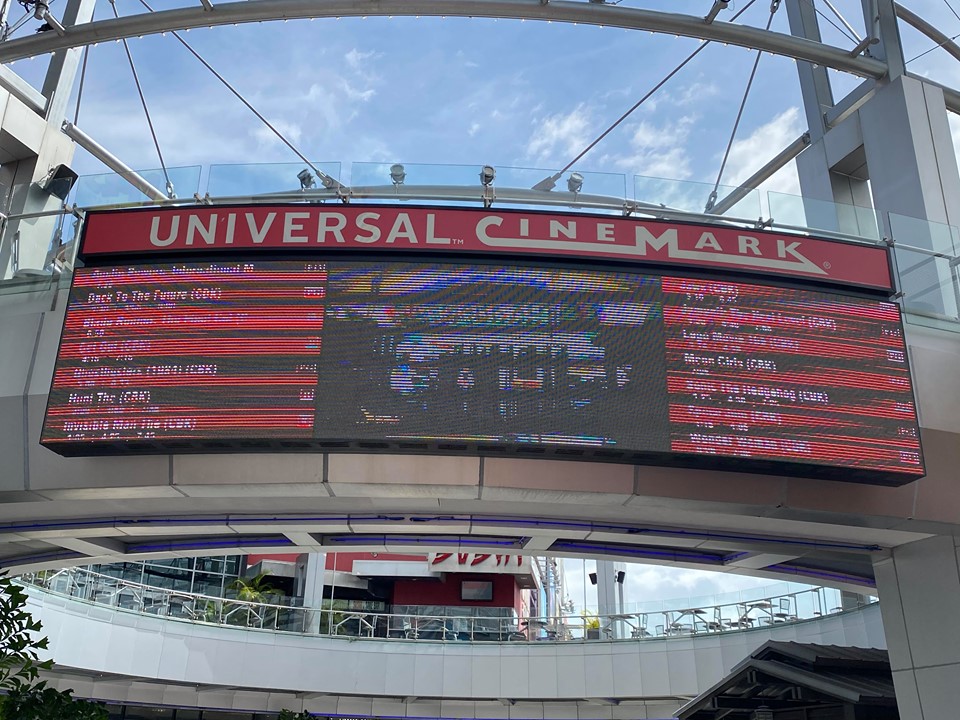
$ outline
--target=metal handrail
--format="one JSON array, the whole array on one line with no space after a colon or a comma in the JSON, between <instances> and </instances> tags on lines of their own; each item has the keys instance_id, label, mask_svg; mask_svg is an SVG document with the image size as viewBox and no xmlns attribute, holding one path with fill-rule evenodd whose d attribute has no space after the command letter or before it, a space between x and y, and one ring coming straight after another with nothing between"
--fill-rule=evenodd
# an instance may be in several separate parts
<instances>
[{"instance_id":1,"label":"metal handrail","mask_svg":"<svg viewBox=\"0 0 960 720\"><path fill-rule=\"evenodd\" d=\"M853 608L841 606L839 590L818 587L766 597L714 605L628 613L604 612L597 616L572 614L549 617L508 615L502 617L431 615L294 606L221 597L161 588L110 576L84 568L69 568L56 571L41 571L20 576L19 581L34 589L89 603L172 620L254 630L357 639L402 640L452 642L566 642L639 640L737 632L804 621L873 603L865 597Z\"/></svg>"}]
</instances>

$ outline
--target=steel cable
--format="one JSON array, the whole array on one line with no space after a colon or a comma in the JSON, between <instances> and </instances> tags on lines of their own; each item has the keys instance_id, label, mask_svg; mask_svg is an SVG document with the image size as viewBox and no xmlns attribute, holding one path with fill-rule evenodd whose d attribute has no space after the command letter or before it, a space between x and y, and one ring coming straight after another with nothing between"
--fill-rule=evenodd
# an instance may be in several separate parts
<instances>
[{"instance_id":1,"label":"steel cable","mask_svg":"<svg viewBox=\"0 0 960 720\"><path fill-rule=\"evenodd\" d=\"M758 50L739 108L735 121L721 164L714 187L709 196L704 211L708 213L714 206L718 197L717 193L733 144L758 67L763 52ZM776 12L780 4L780 0L772 0L770 8L770 12L765 29L769 31Z\"/></svg>"},{"instance_id":2,"label":"steel cable","mask_svg":"<svg viewBox=\"0 0 960 720\"><path fill-rule=\"evenodd\" d=\"M172 30L172 35L209 71L236 97L285 145L316 174L325 187L329 188L342 187L339 182L320 170L275 127L238 91L217 71L188 43L184 40L178 32ZM144 0L138 0L150 13L154 12L153 8Z\"/></svg>"},{"instance_id":3,"label":"steel cable","mask_svg":"<svg viewBox=\"0 0 960 720\"><path fill-rule=\"evenodd\" d=\"M175 197L174 192L174 188L169 176L152 120L145 98L136 68L126 39L120 39L125 50L145 115L166 183L166 191L169 198ZM110 0L111 7L116 18L119 19L119 15L116 8L115 0Z\"/></svg>"},{"instance_id":4,"label":"steel cable","mask_svg":"<svg viewBox=\"0 0 960 720\"><path fill-rule=\"evenodd\" d=\"M713 41L704 39L698 47L639 100L569 162L553 177L558 178L582 158L654 94ZM757 0L749 0L749 2L732 17L730 22L734 21L754 4Z\"/></svg>"}]
</instances>

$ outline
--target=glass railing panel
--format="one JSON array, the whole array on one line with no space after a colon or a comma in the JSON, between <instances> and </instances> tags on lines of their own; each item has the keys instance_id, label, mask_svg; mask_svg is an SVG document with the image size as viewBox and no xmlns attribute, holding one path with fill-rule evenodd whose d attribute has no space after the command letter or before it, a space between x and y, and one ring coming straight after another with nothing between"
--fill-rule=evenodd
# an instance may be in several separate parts
<instances>
[{"instance_id":1,"label":"glass railing panel","mask_svg":"<svg viewBox=\"0 0 960 720\"><path fill-rule=\"evenodd\" d=\"M76 250L76 242L81 222L71 213L59 210L30 216L11 217L3 223L3 230L0 236L0 284L5 286L2 292L30 291L41 288L30 286L50 284L51 278L72 271Z\"/></svg>"},{"instance_id":2,"label":"glass railing panel","mask_svg":"<svg viewBox=\"0 0 960 720\"><path fill-rule=\"evenodd\" d=\"M714 184L683 180L674 180L642 176L634 176L634 199L639 203L661 207L666 210L700 214L709 213L722 217L750 220L760 219L761 214L760 194L757 190L740 191L734 186L721 185L715 189Z\"/></svg>"},{"instance_id":3,"label":"glass railing panel","mask_svg":"<svg viewBox=\"0 0 960 720\"><path fill-rule=\"evenodd\" d=\"M895 246L895 255L906 322L954 330L960 329L956 325L960 320L960 282L958 278L956 258L935 254L931 251Z\"/></svg>"},{"instance_id":4,"label":"glass railing panel","mask_svg":"<svg viewBox=\"0 0 960 720\"><path fill-rule=\"evenodd\" d=\"M621 174L572 171L562 174L555 170L535 168L495 167L489 188L485 189L481 179L482 165L441 165L406 163L354 163L351 168L350 188L361 199L366 188L375 188L386 196L372 199L391 201L390 189L395 187L397 196L416 194L416 188L432 187L431 196L422 198L432 204L479 204L485 201L501 207L538 209L567 205L580 210L579 202L597 205L597 197L610 206L609 212L621 213L627 189L626 176Z\"/></svg>"},{"instance_id":5,"label":"glass railing panel","mask_svg":"<svg viewBox=\"0 0 960 720\"><path fill-rule=\"evenodd\" d=\"M189 199L199 192L200 184L201 166L186 166L182 167L167 168L166 174L160 169L139 170L134 174L110 173L80 176L73 190L71 201L81 208L142 203L157 199L146 193L138 177L147 183L163 197L168 197L167 182L168 177L176 197Z\"/></svg>"},{"instance_id":6,"label":"glass railing panel","mask_svg":"<svg viewBox=\"0 0 960 720\"><path fill-rule=\"evenodd\" d=\"M220 164L210 166L207 181L206 193L213 198L222 198L281 193L297 193L303 190L312 190L334 187L341 182L341 164L337 162L312 162L313 169L302 162L291 163Z\"/></svg>"},{"instance_id":7,"label":"glass railing panel","mask_svg":"<svg viewBox=\"0 0 960 720\"><path fill-rule=\"evenodd\" d=\"M627 175L615 173L591 172L573 169L562 174L557 171L539 168L523 168L505 167L498 168L496 181L499 186L505 188L513 188L543 192L564 193L579 196L586 195L603 196L623 200L627 199Z\"/></svg>"},{"instance_id":8,"label":"glass railing panel","mask_svg":"<svg viewBox=\"0 0 960 720\"><path fill-rule=\"evenodd\" d=\"M350 185L356 187L403 185L408 186L436 185L465 187L477 187L478 195L482 186L480 178L481 165L432 164L391 162L382 163L356 162L351 164ZM495 168L496 172L493 182L494 186L500 183L500 172Z\"/></svg>"},{"instance_id":9,"label":"glass railing panel","mask_svg":"<svg viewBox=\"0 0 960 720\"><path fill-rule=\"evenodd\" d=\"M957 227L950 225L893 213L888 213L891 236L896 246L905 246L913 248L920 248L955 257L960 255L960 232Z\"/></svg>"},{"instance_id":10,"label":"glass railing panel","mask_svg":"<svg viewBox=\"0 0 960 720\"><path fill-rule=\"evenodd\" d=\"M960 282L957 267L960 262L960 231L954 226L893 213L888 213L888 221L893 242L896 266L903 306L909 322L937 327L957 324L960 307Z\"/></svg>"},{"instance_id":11,"label":"glass railing panel","mask_svg":"<svg viewBox=\"0 0 960 720\"><path fill-rule=\"evenodd\" d=\"M772 218L774 227L807 228L814 232L837 233L842 235L876 242L882 239L881 226L877 212L872 208L832 202L776 192L767 192L769 218Z\"/></svg>"}]
</instances>

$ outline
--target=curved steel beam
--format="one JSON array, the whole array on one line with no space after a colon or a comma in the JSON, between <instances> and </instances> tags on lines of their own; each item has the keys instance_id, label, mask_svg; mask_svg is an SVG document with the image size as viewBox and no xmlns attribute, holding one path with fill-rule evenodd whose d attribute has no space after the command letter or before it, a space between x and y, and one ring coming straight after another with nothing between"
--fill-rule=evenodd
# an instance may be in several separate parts
<instances>
[{"instance_id":1,"label":"curved steel beam","mask_svg":"<svg viewBox=\"0 0 960 720\"><path fill-rule=\"evenodd\" d=\"M960 60L960 47L948 36L934 26L899 3L895 3L895 9L896 15L910 25L936 43L956 59Z\"/></svg>"},{"instance_id":2,"label":"curved steel beam","mask_svg":"<svg viewBox=\"0 0 960 720\"><path fill-rule=\"evenodd\" d=\"M848 50L785 34L727 22L705 23L702 17L586 2L526 0L247 0L215 5L214 10L208 11L201 5L98 21L70 27L61 35L51 32L6 41L0 45L0 64L58 50L167 31L231 24L290 19L379 16L443 16L524 19L578 23L679 35L731 44L807 61L868 78L882 78L886 73L886 64L871 58L850 56Z\"/></svg>"}]
</instances>

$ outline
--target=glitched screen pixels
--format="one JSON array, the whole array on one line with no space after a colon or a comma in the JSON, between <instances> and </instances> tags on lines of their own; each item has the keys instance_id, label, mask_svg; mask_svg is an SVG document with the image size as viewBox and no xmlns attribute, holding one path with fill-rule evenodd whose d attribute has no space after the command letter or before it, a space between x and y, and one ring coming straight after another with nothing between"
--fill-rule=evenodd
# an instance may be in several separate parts
<instances>
[{"instance_id":1,"label":"glitched screen pixels","mask_svg":"<svg viewBox=\"0 0 960 720\"><path fill-rule=\"evenodd\" d=\"M194 262L78 269L75 274L42 437L43 444L65 454L83 454L86 447L160 451L202 443L204 448L255 449L264 441L314 447L363 442L369 447L411 442L442 450L438 443L457 443L463 449L497 446L615 450L661 458L722 458L815 465L915 476L924 472L899 310L893 303L823 292L609 270L511 265L382 261L319 262L287 261Z\"/></svg>"}]
</instances>

